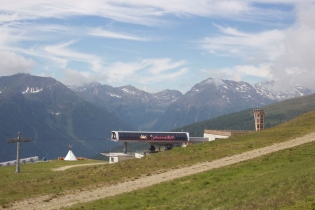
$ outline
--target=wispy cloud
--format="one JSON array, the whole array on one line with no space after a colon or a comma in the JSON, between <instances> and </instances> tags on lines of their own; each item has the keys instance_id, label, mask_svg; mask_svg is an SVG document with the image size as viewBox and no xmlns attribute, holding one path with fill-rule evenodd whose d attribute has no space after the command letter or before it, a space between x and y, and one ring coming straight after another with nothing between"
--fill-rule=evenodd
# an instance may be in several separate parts
<instances>
[{"instance_id":1,"label":"wispy cloud","mask_svg":"<svg viewBox=\"0 0 315 210\"><path fill-rule=\"evenodd\" d=\"M167 58L161 59L153 59L141 60L137 62L115 62L113 65L105 66L101 72L79 72L74 69L66 69L63 80L65 82L68 84L80 84L88 82L97 81L102 81L115 86L119 86L129 84L140 86L149 86L152 84L157 87L166 87L166 84L172 84L175 80L189 72L189 68L185 66L185 61L173 61ZM157 68L160 73L156 74Z\"/></svg>"},{"instance_id":2,"label":"wispy cloud","mask_svg":"<svg viewBox=\"0 0 315 210\"><path fill-rule=\"evenodd\" d=\"M45 63L50 61L51 65L64 69L69 68L69 63L73 61L84 63L90 65L89 69L96 72L101 71L104 63L103 58L99 56L93 54L83 53L77 50L74 50L69 47L77 41L72 40L72 41L65 42L52 45L36 45L30 48L25 49L18 47L5 47L5 49L14 52L32 57L46 60Z\"/></svg>"},{"instance_id":3,"label":"wispy cloud","mask_svg":"<svg viewBox=\"0 0 315 210\"><path fill-rule=\"evenodd\" d=\"M135 5L129 4L126 7L126 2L112 1L91 0L87 2L85 1L79 1L71 0L67 1L57 0L48 2L44 0L22 1L13 0L0 5L0 10L4 15L0 16L0 22L27 20L44 19L50 18L63 19L73 16L97 16L111 19L122 22L149 25L154 24L159 21L151 17L160 16L159 12L155 9L149 7L147 8L141 8Z\"/></svg>"},{"instance_id":4,"label":"wispy cloud","mask_svg":"<svg viewBox=\"0 0 315 210\"><path fill-rule=\"evenodd\" d=\"M185 75L189 72L189 68L188 67L184 67L179 69L178 69L175 71L170 72L166 74L163 74L153 75L145 77L146 78L142 80L141 79L139 83L149 85L147 84L153 83L157 85L165 88L165 83L170 83L168 84L176 83L176 79L178 82L178 78L179 78ZM141 75L140 76L141 78Z\"/></svg>"},{"instance_id":5,"label":"wispy cloud","mask_svg":"<svg viewBox=\"0 0 315 210\"><path fill-rule=\"evenodd\" d=\"M221 33L220 35L210 37L206 37L200 41L200 47L207 50L213 54L227 56L238 56L244 58L252 58L258 55L260 56L263 55L265 59L272 60L280 56L283 52L283 42L285 38L284 32L279 30L273 30L254 33L243 32L231 27L226 27L214 25L219 29Z\"/></svg>"},{"instance_id":6,"label":"wispy cloud","mask_svg":"<svg viewBox=\"0 0 315 210\"><path fill-rule=\"evenodd\" d=\"M164 58L162 59L147 59L142 62L143 63L147 66L150 67L148 71L151 74L156 75L164 73L170 70L172 70L181 67L187 63L183 60L177 62L173 62L170 58Z\"/></svg>"},{"instance_id":7,"label":"wispy cloud","mask_svg":"<svg viewBox=\"0 0 315 210\"><path fill-rule=\"evenodd\" d=\"M96 55L91 54L83 53L73 50L70 49L69 46L76 42L74 41L70 41L68 42L55 45L45 46L44 45L43 49L45 52L50 54L56 57L66 58L68 60L73 61L77 61L85 63L89 63L92 67L91 69L96 72L100 71L103 65L103 61L102 58Z\"/></svg>"},{"instance_id":8,"label":"wispy cloud","mask_svg":"<svg viewBox=\"0 0 315 210\"><path fill-rule=\"evenodd\" d=\"M67 1L57 0L49 2L43 0L21 1L15 0L10 1L0 5L0 11L2 11L2 15L0 17L0 22L27 20L47 18L54 18L61 19L73 16L97 16L112 19L121 22L131 23L145 25L151 25L164 24L166 20L162 20L161 17L169 15L184 16L200 16L207 17L214 16L226 18L243 18L247 16L257 17L257 15L263 16L266 18L274 15L275 13L266 14L266 12L262 12L258 7L255 7L253 3L262 1L248 1L246 0L242 1L220 0L222 1L212 0L197 0L193 1L179 0L162 0L158 1L136 0L132 1L122 0L111 0L103 1L99 0L81 1L69 0ZM287 2L279 0L277 1L269 1L269 3L288 3ZM290 3L294 3L297 1L291 1Z\"/></svg>"},{"instance_id":9,"label":"wispy cloud","mask_svg":"<svg viewBox=\"0 0 315 210\"><path fill-rule=\"evenodd\" d=\"M87 31L87 34L95 36L103 37L108 38L117 39L121 39L137 41L146 41L150 40L150 38L142 37L135 35L123 33L114 32L114 31L105 30L101 28L92 28L94 29L90 29L88 33Z\"/></svg>"},{"instance_id":10,"label":"wispy cloud","mask_svg":"<svg viewBox=\"0 0 315 210\"><path fill-rule=\"evenodd\" d=\"M187 64L184 60L175 62L168 58L164 58L162 59L147 59L136 62L125 63L121 62L117 62L105 68L105 71L108 77L111 82L131 81L133 80L137 82L142 84L146 84L152 81L160 81L162 77L166 81L172 79L176 75L180 75L187 72L187 68L183 65Z\"/></svg>"},{"instance_id":11,"label":"wispy cloud","mask_svg":"<svg viewBox=\"0 0 315 210\"><path fill-rule=\"evenodd\" d=\"M218 79L218 80L223 78L232 80L237 81L246 81L246 80L251 83L255 83L262 79L263 78L267 80L268 79L272 79L270 74L272 69L271 64L263 63L265 64L253 65L240 65L218 69L203 69L202 72L212 76L212 78ZM250 77L254 79L252 81L248 81L247 77Z\"/></svg>"}]
</instances>

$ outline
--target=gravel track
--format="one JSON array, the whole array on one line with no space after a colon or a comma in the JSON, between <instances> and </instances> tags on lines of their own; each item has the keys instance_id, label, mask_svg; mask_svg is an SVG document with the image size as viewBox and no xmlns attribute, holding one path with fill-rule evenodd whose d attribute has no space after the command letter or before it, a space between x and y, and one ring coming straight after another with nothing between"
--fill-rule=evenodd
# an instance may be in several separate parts
<instances>
[{"instance_id":1,"label":"gravel track","mask_svg":"<svg viewBox=\"0 0 315 210\"><path fill-rule=\"evenodd\" d=\"M163 173L148 176L131 181L129 181L110 186L106 186L88 190L64 192L62 196L52 197L52 195L41 196L20 201L12 204L9 209L43 209L47 210L54 209L59 209L63 207L68 207L79 203L83 203L100 199L143 188L182 177L230 165L255 158L264 155L290 148L303 144L315 141L315 132L305 136L284 142L261 148L249 151L239 154L223 158L209 162L204 162L196 164L192 166L178 169L174 169Z\"/></svg>"},{"instance_id":2,"label":"gravel track","mask_svg":"<svg viewBox=\"0 0 315 210\"><path fill-rule=\"evenodd\" d=\"M92 163L88 164L82 164L76 165L64 166L59 168L51 169L54 171L61 171L66 170L70 168L76 167L87 166L96 165L105 164L109 164L107 163Z\"/></svg>"}]
</instances>

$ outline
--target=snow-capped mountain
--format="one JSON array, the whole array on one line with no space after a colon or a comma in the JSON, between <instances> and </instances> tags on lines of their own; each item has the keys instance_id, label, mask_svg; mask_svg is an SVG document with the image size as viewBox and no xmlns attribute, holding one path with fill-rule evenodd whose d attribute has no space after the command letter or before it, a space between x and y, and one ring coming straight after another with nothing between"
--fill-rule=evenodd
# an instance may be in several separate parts
<instances>
[{"instance_id":1,"label":"snow-capped mountain","mask_svg":"<svg viewBox=\"0 0 315 210\"><path fill-rule=\"evenodd\" d=\"M223 80L217 81L211 78L209 78L195 85L188 92L175 102L171 104L162 116L157 121L153 127L156 130L169 130L193 123L213 118L218 116L251 108L262 107L277 101L294 97L310 94L313 93L307 88L297 87L291 91L278 93L272 92L271 84L270 83L251 85L245 82L239 82L228 80Z\"/></svg>"},{"instance_id":2,"label":"snow-capped mountain","mask_svg":"<svg viewBox=\"0 0 315 210\"><path fill-rule=\"evenodd\" d=\"M93 103L100 107L108 110L114 113L119 117L139 129L149 129L159 117L161 115L162 115L169 105L177 100L182 96L181 92L174 90L166 90L156 93L149 93L138 89L130 85L119 87L114 87L107 85L102 85L98 83L93 83L87 84L77 87L71 87L71 89L84 99Z\"/></svg>"},{"instance_id":3,"label":"snow-capped mountain","mask_svg":"<svg viewBox=\"0 0 315 210\"><path fill-rule=\"evenodd\" d=\"M306 87L296 86L293 88L288 90L287 88L286 90L280 89L275 87L276 85L274 81L270 81L272 82L263 82L255 84L254 87L258 93L272 100L279 101L297 97L299 97L311 94L312 92L312 90L310 88Z\"/></svg>"},{"instance_id":4,"label":"snow-capped mountain","mask_svg":"<svg viewBox=\"0 0 315 210\"><path fill-rule=\"evenodd\" d=\"M242 81L238 82L229 80L216 80L209 78L195 85L184 95L175 90L166 90L156 93L149 93L138 89L130 85L119 87L114 87L97 83L88 84L78 87L72 87L73 90L84 99L93 103L114 113L122 119L135 126L140 130L168 130L199 121L205 120L225 114L251 108L261 107L274 102L300 96L311 94L313 92L308 88L304 88L298 86L291 90L276 91L274 87L275 83L271 82L260 83L253 85Z\"/></svg>"}]
</instances>

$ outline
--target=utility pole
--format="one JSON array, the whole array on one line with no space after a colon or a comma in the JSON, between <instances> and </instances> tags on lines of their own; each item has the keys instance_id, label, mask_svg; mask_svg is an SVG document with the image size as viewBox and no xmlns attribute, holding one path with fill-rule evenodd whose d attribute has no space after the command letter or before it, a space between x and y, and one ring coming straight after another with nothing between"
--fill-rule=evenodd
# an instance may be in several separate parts
<instances>
[{"instance_id":1,"label":"utility pole","mask_svg":"<svg viewBox=\"0 0 315 210\"><path fill-rule=\"evenodd\" d=\"M16 173L20 173L20 147L21 149L20 143L23 142L31 142L31 139L24 139L20 138L20 132L18 132L18 138L16 139L11 139L7 140L7 143L17 143L17 153L16 168Z\"/></svg>"}]
</instances>

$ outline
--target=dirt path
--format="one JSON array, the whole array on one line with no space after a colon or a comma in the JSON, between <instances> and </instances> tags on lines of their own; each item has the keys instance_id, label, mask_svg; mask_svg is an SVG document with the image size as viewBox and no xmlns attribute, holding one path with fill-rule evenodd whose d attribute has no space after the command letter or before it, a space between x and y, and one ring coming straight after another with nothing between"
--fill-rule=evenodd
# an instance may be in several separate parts
<instances>
[{"instance_id":1,"label":"dirt path","mask_svg":"<svg viewBox=\"0 0 315 210\"><path fill-rule=\"evenodd\" d=\"M106 163L92 163L88 164L83 164L75 165L65 166L58 168L53 169L53 171L62 171L70 168L84 166L97 165L104 164L108 164Z\"/></svg>"},{"instance_id":2,"label":"dirt path","mask_svg":"<svg viewBox=\"0 0 315 210\"><path fill-rule=\"evenodd\" d=\"M64 207L68 207L78 203L83 203L99 199L124 193L154 185L159 183L194 174L230 165L251 159L281 150L294 147L306 143L315 141L315 133L312 133L303 137L297 138L292 140L253 150L236 155L231 156L209 162L204 162L188 167L173 170L163 173L145 177L132 181L121 183L107 187L102 187L91 190L77 192L67 193L63 196L59 196L56 198L51 198L51 196L42 196L21 201L14 203L10 209L58 209ZM45 202L46 199L49 199L49 202Z\"/></svg>"}]
</instances>

